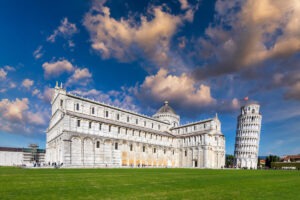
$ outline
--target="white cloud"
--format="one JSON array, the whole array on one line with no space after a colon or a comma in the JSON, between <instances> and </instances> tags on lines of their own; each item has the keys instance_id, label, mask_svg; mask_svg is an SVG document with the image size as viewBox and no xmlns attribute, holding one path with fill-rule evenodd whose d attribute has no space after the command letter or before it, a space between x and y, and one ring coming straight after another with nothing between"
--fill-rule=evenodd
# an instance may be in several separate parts
<instances>
[{"instance_id":1,"label":"white cloud","mask_svg":"<svg viewBox=\"0 0 300 200\"><path fill-rule=\"evenodd\" d=\"M184 10L188 9L189 7L188 1L186 0L179 0L179 1L181 5L181 9Z\"/></svg>"},{"instance_id":2,"label":"white cloud","mask_svg":"<svg viewBox=\"0 0 300 200\"><path fill-rule=\"evenodd\" d=\"M66 38L64 39L70 39L74 34L78 32L78 30L76 26L76 24L72 23L69 22L67 18L64 18L61 22L60 26L56 29L54 30L53 34L48 37L47 40L48 41L54 43L58 35L59 36Z\"/></svg>"},{"instance_id":3,"label":"white cloud","mask_svg":"<svg viewBox=\"0 0 300 200\"><path fill-rule=\"evenodd\" d=\"M62 60L54 62L45 62L42 66L44 70L44 75L46 78L53 77L57 77L63 73L66 72L72 72L74 70L74 66L67 60L63 59L65 60Z\"/></svg>"},{"instance_id":4,"label":"white cloud","mask_svg":"<svg viewBox=\"0 0 300 200\"><path fill-rule=\"evenodd\" d=\"M7 65L3 68L7 71L15 71L15 68L11 66Z\"/></svg>"},{"instance_id":5,"label":"white cloud","mask_svg":"<svg viewBox=\"0 0 300 200\"><path fill-rule=\"evenodd\" d=\"M179 76L171 75L164 69L160 69L156 75L146 77L143 83L140 87L140 94L146 99L150 99L157 102L162 102L166 100L171 101L169 102L174 102L184 108L184 106L198 108L214 104L216 100L211 96L210 87L206 85L202 84L197 86L196 82L184 73Z\"/></svg>"},{"instance_id":6,"label":"white cloud","mask_svg":"<svg viewBox=\"0 0 300 200\"><path fill-rule=\"evenodd\" d=\"M96 100L100 102L104 102L104 103L132 111L136 111L136 112L140 111L139 107L137 107L133 97L131 96L133 92L129 91L131 89L122 88L122 90L121 91L117 91L113 90L106 93L104 93L101 91L95 89L87 90L81 90L83 89L78 90L74 90L70 92L70 93L85 97Z\"/></svg>"},{"instance_id":7,"label":"white cloud","mask_svg":"<svg viewBox=\"0 0 300 200\"><path fill-rule=\"evenodd\" d=\"M95 89L90 89L92 90L85 90L87 91L81 90L75 90L70 92L70 93L78 95L85 97L93 97L98 96L102 93L101 92Z\"/></svg>"},{"instance_id":8,"label":"white cloud","mask_svg":"<svg viewBox=\"0 0 300 200\"><path fill-rule=\"evenodd\" d=\"M33 52L33 57L34 55L35 59L38 59L42 57L43 55L42 50L42 46L41 45Z\"/></svg>"},{"instance_id":9,"label":"white cloud","mask_svg":"<svg viewBox=\"0 0 300 200\"><path fill-rule=\"evenodd\" d=\"M295 54L300 51L300 28L300 22L299 18L300 12L300 0L294 0L285 1L279 0L234 0L230 1L218 0L215 7L216 11L216 18L215 22L209 25L205 32L208 38L200 38L198 45L201 49L200 54L209 55L211 62L205 71L201 71L202 76L200 78L206 77L212 75L219 75L231 73L250 68L256 67L270 59L277 60L286 58Z\"/></svg>"},{"instance_id":10,"label":"white cloud","mask_svg":"<svg viewBox=\"0 0 300 200\"><path fill-rule=\"evenodd\" d=\"M0 80L5 80L7 75L7 73L4 69L0 68Z\"/></svg>"},{"instance_id":11,"label":"white cloud","mask_svg":"<svg viewBox=\"0 0 300 200\"><path fill-rule=\"evenodd\" d=\"M26 97L21 99L17 98L15 100L3 99L0 102L0 130L12 133L21 134L31 134L42 131L46 127L42 127L47 123L48 115L50 115L46 111L39 107L35 108L39 111L35 112L29 109L29 101Z\"/></svg>"},{"instance_id":12,"label":"white cloud","mask_svg":"<svg viewBox=\"0 0 300 200\"><path fill-rule=\"evenodd\" d=\"M45 125L46 123L46 121L44 117L44 114L40 112L32 113L34 112L28 112L27 114L28 122L35 125Z\"/></svg>"},{"instance_id":13,"label":"white cloud","mask_svg":"<svg viewBox=\"0 0 300 200\"><path fill-rule=\"evenodd\" d=\"M16 121L22 121L24 118L24 112L28 109L28 105L29 101L27 98L19 99L17 97L15 101L10 101L7 99L2 99L0 102L0 112L2 117L0 118L3 118L7 120Z\"/></svg>"},{"instance_id":14,"label":"white cloud","mask_svg":"<svg viewBox=\"0 0 300 200\"><path fill-rule=\"evenodd\" d=\"M22 83L22 86L28 89L32 86L33 86L34 82L33 80L28 79L24 79Z\"/></svg>"},{"instance_id":15,"label":"white cloud","mask_svg":"<svg viewBox=\"0 0 300 200\"><path fill-rule=\"evenodd\" d=\"M148 13L151 17L144 15L140 15L140 22L139 22L132 18L127 19L121 18L119 21L110 16L110 8L103 6L103 2L95 2L90 11L86 15L84 19L84 25L90 33L92 44L92 48L100 53L103 58L109 58L114 57L121 61L126 62L134 60L140 57L144 58L162 66L164 66L170 61L170 45L172 37L173 37L185 20L191 20L194 12L190 12L185 16L180 15L176 16L164 11L162 7L152 7L148 9Z\"/></svg>"},{"instance_id":16,"label":"white cloud","mask_svg":"<svg viewBox=\"0 0 300 200\"><path fill-rule=\"evenodd\" d=\"M53 88L45 87L42 95L41 93L38 97L43 100L47 102L51 102L52 98L54 94L54 90Z\"/></svg>"},{"instance_id":17,"label":"white cloud","mask_svg":"<svg viewBox=\"0 0 300 200\"><path fill-rule=\"evenodd\" d=\"M75 84L84 85L84 86L88 84L91 80L92 75L87 68L79 69L78 67L74 72L72 76L68 79L67 84L68 85Z\"/></svg>"},{"instance_id":18,"label":"white cloud","mask_svg":"<svg viewBox=\"0 0 300 200\"><path fill-rule=\"evenodd\" d=\"M32 92L32 95L35 96L39 94L40 94L40 90L36 89L35 88Z\"/></svg>"},{"instance_id":19,"label":"white cloud","mask_svg":"<svg viewBox=\"0 0 300 200\"><path fill-rule=\"evenodd\" d=\"M47 104L50 103L54 94L54 88L51 88L47 86L45 87L44 87L43 91L42 91L38 89L34 89L32 92L32 96L35 96L40 99L46 102Z\"/></svg>"},{"instance_id":20,"label":"white cloud","mask_svg":"<svg viewBox=\"0 0 300 200\"><path fill-rule=\"evenodd\" d=\"M9 85L10 88L16 88L16 84L14 82L10 82Z\"/></svg>"},{"instance_id":21,"label":"white cloud","mask_svg":"<svg viewBox=\"0 0 300 200\"><path fill-rule=\"evenodd\" d=\"M233 98L231 104L232 108L235 109L239 109L241 107L241 103L240 102L237 98Z\"/></svg>"}]
</instances>

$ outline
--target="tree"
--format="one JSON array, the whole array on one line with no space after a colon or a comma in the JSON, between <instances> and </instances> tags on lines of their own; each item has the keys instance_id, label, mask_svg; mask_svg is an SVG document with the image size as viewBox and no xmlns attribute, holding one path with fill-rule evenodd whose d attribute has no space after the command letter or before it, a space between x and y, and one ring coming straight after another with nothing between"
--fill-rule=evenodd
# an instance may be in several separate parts
<instances>
[{"instance_id":1,"label":"tree","mask_svg":"<svg viewBox=\"0 0 300 200\"><path fill-rule=\"evenodd\" d=\"M271 163L274 162L279 162L280 161L280 157L275 155L270 155L266 157L266 162L265 166L271 168Z\"/></svg>"},{"instance_id":2,"label":"tree","mask_svg":"<svg viewBox=\"0 0 300 200\"><path fill-rule=\"evenodd\" d=\"M233 167L234 163L234 156L232 155L226 155L226 159L225 164L227 168L232 167Z\"/></svg>"}]
</instances>

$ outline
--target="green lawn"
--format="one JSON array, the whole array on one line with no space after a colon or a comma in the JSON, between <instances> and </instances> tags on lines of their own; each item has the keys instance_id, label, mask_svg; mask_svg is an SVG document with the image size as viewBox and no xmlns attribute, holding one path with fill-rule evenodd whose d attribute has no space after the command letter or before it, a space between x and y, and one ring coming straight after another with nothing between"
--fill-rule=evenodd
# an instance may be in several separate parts
<instances>
[{"instance_id":1,"label":"green lawn","mask_svg":"<svg viewBox=\"0 0 300 200\"><path fill-rule=\"evenodd\" d=\"M210 170L188 169L26 169L1 167L0 170L0 199L31 199L29 200L46 199L205 199L261 199L265 200L274 199L300 199L300 171L274 171L270 170L266 171L258 170Z\"/></svg>"}]
</instances>

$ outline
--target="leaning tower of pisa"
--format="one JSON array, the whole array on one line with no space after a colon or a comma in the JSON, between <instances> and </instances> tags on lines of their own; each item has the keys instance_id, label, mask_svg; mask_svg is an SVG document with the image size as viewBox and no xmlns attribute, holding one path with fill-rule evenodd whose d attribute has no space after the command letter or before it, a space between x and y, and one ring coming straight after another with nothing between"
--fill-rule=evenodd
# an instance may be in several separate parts
<instances>
[{"instance_id":1,"label":"leaning tower of pisa","mask_svg":"<svg viewBox=\"0 0 300 200\"><path fill-rule=\"evenodd\" d=\"M234 155L235 157L235 167L239 168L257 169L258 153L260 137L261 123L262 117L259 111L260 105L256 103L247 103L246 105L241 107L241 113L238 117L238 121L236 134L235 147Z\"/></svg>"}]
</instances>

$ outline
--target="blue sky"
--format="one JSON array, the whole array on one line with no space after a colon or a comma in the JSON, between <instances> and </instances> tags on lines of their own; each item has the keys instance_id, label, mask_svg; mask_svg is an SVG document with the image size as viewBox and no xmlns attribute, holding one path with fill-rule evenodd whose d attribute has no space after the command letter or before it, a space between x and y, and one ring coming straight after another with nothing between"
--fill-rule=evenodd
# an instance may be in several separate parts
<instances>
[{"instance_id":1,"label":"blue sky","mask_svg":"<svg viewBox=\"0 0 300 200\"><path fill-rule=\"evenodd\" d=\"M36 143L45 148L45 133L50 117L50 102L52 91L56 81L62 82L67 91L151 116L167 99L180 116L182 124L212 117L217 113L222 123L222 131L226 137L226 153L233 154L237 118L240 106L244 104L243 98L247 96L251 100L260 102L263 117L259 155L275 154L280 155L300 153L300 65L300 19L300 2L296 0L285 1L277 0L235 0L229 1L219 0L213 1L209 0L135 1L23 1L0 1L0 145L24 147L31 143Z\"/></svg>"}]
</instances>

